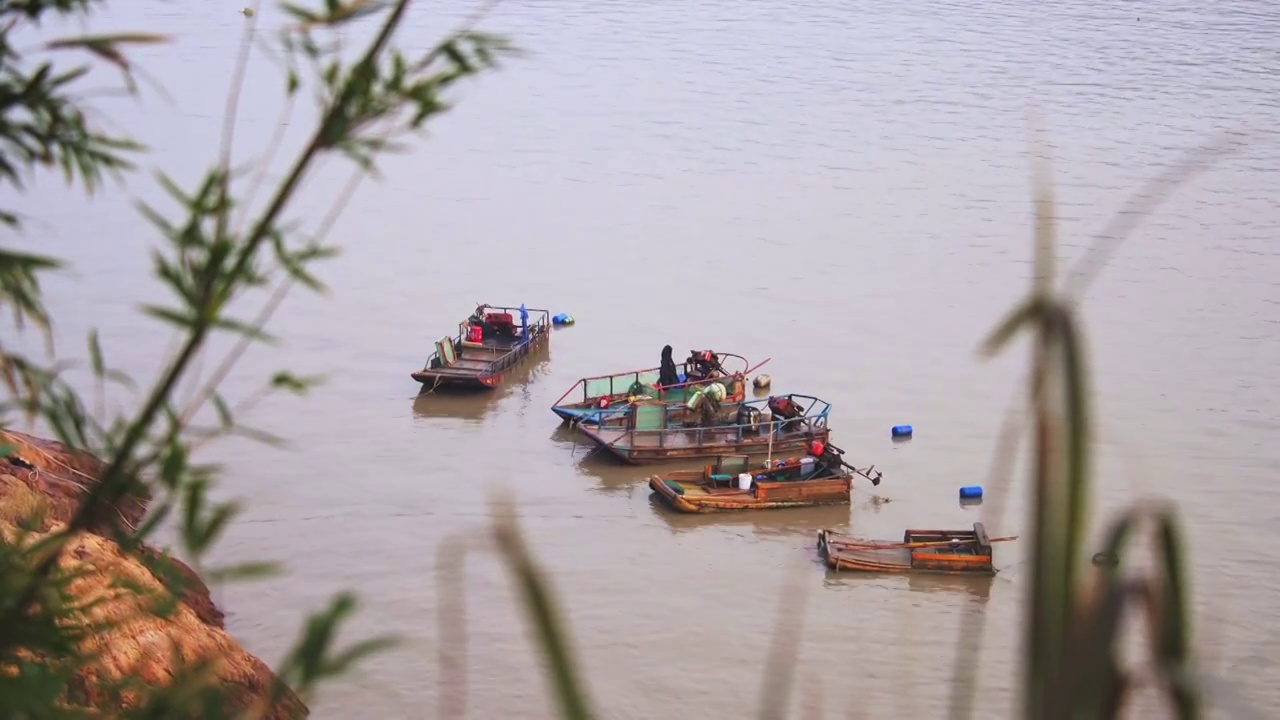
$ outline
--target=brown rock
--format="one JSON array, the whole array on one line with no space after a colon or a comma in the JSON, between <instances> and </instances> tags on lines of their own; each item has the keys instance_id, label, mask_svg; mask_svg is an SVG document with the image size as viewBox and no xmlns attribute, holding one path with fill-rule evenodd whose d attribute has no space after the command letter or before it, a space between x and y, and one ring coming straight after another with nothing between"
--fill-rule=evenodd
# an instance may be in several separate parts
<instances>
[{"instance_id":1,"label":"brown rock","mask_svg":"<svg viewBox=\"0 0 1280 720\"><path fill-rule=\"evenodd\" d=\"M96 483L105 466L101 461L87 453L72 451L58 442L10 430L2 430L0 434L0 445L14 446L15 450L0 460L0 476L8 475L32 488L47 499L50 520L67 523L77 509L82 498ZM108 535L112 529L136 527L145 513L149 496L129 496L120 500L103 521L90 528L95 534Z\"/></svg>"},{"instance_id":2,"label":"brown rock","mask_svg":"<svg viewBox=\"0 0 1280 720\"><path fill-rule=\"evenodd\" d=\"M264 702L276 680L269 667L240 647L223 629L223 616L200 577L182 562L143 544L134 553L123 552L107 531L112 522L136 526L145 512L146 498L131 497L119 504L106 524L77 535L59 558L60 568L84 572L71 583L70 592L80 606L89 607L74 620L90 632L82 644L82 651L101 654L95 667L78 673L67 689L67 703L97 708L109 715L135 705L137 698L126 693L116 696L101 690L105 683L132 674L155 686L164 686L192 664L207 662L227 696L227 710L239 710ZM5 542L32 542L64 528L85 493L104 467L96 458L68 452L61 444L12 431L0 431L0 443L18 447L16 452L0 460L0 534ZM309 710L293 692L288 690L262 717L279 720L307 717ZM158 615L151 611L157 598L177 594L179 601L174 612ZM18 526L37 511L41 519L20 536ZM123 580L131 590L119 587ZM148 564L165 570L153 571Z\"/></svg>"}]
</instances>

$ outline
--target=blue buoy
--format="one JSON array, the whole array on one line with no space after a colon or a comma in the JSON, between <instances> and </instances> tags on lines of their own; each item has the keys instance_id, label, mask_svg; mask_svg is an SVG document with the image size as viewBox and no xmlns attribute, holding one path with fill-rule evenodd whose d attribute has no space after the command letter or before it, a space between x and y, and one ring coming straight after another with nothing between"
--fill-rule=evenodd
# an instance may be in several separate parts
<instances>
[{"instance_id":1,"label":"blue buoy","mask_svg":"<svg viewBox=\"0 0 1280 720\"><path fill-rule=\"evenodd\" d=\"M911 425L896 425L891 428L891 435L895 438L908 438L913 436L913 429Z\"/></svg>"},{"instance_id":2,"label":"blue buoy","mask_svg":"<svg viewBox=\"0 0 1280 720\"><path fill-rule=\"evenodd\" d=\"M575 321L572 315L564 313L560 313L552 316L552 323L555 325L573 325Z\"/></svg>"},{"instance_id":3,"label":"blue buoy","mask_svg":"<svg viewBox=\"0 0 1280 720\"><path fill-rule=\"evenodd\" d=\"M964 486L959 489L959 497L962 499L975 499L983 497L983 488L980 486L974 485L976 486Z\"/></svg>"}]
</instances>

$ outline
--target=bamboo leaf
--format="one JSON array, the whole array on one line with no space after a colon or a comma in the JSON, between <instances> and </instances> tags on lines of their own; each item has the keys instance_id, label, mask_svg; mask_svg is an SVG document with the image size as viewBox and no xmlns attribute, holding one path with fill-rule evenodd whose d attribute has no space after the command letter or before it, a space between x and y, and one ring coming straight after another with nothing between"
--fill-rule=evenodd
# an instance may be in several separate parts
<instances>
[{"instance_id":1,"label":"bamboo leaf","mask_svg":"<svg viewBox=\"0 0 1280 720\"><path fill-rule=\"evenodd\" d=\"M1066 501L1063 546L1064 563L1062 585L1071 595L1067 597L1069 604L1073 602L1082 544L1085 536L1088 508L1090 467L1089 446L1089 416L1087 378L1084 356L1071 308L1055 303L1052 308L1052 322L1062 357L1063 389L1065 393L1066 439ZM1064 616L1063 623L1069 623L1071 618Z\"/></svg>"},{"instance_id":2,"label":"bamboo leaf","mask_svg":"<svg viewBox=\"0 0 1280 720\"><path fill-rule=\"evenodd\" d=\"M160 34L132 32L97 35L85 35L76 37L57 39L46 43L45 47L50 50L79 49L87 51L124 69L129 69L129 64L119 46L129 44L153 44L167 42L169 38Z\"/></svg>"},{"instance_id":3,"label":"bamboo leaf","mask_svg":"<svg viewBox=\"0 0 1280 720\"><path fill-rule=\"evenodd\" d=\"M1158 626L1156 630L1156 656L1165 678L1177 716L1183 720L1195 720L1202 716L1202 706L1199 687L1190 666L1191 623L1188 605L1181 532L1171 511L1165 510L1157 514L1158 536L1158 556L1161 563L1161 573Z\"/></svg>"},{"instance_id":4,"label":"bamboo leaf","mask_svg":"<svg viewBox=\"0 0 1280 720\"><path fill-rule=\"evenodd\" d=\"M1045 306L1042 298L1033 296L1021 303L1008 313L1005 317L980 345L979 354L988 357L992 356L1004 347L1014 335L1028 325L1034 325L1043 314Z\"/></svg>"},{"instance_id":5,"label":"bamboo leaf","mask_svg":"<svg viewBox=\"0 0 1280 720\"><path fill-rule=\"evenodd\" d=\"M260 561L243 563L224 567L210 569L204 573L211 583L261 579L279 574L283 568L279 563Z\"/></svg>"},{"instance_id":6,"label":"bamboo leaf","mask_svg":"<svg viewBox=\"0 0 1280 720\"><path fill-rule=\"evenodd\" d=\"M99 337L96 329L89 332L88 344L91 366L94 375L99 378L103 378L105 374L105 366L99 341Z\"/></svg>"}]
</instances>

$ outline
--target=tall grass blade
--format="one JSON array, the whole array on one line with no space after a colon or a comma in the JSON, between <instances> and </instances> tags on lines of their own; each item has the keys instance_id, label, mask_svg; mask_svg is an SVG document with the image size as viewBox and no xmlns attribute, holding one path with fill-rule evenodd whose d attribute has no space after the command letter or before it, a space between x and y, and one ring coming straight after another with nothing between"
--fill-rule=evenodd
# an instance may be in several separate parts
<instances>
[{"instance_id":1,"label":"tall grass blade","mask_svg":"<svg viewBox=\"0 0 1280 720\"><path fill-rule=\"evenodd\" d=\"M465 717L468 691L467 680L467 621L464 570L467 547L460 539L450 538L440 544L437 553L437 585L440 598L437 614L438 658L440 673L438 692L438 715L442 720Z\"/></svg>"},{"instance_id":2,"label":"tall grass blade","mask_svg":"<svg viewBox=\"0 0 1280 720\"><path fill-rule=\"evenodd\" d=\"M495 502L494 521L492 531L499 553L505 562L515 581L521 601L536 632L539 645L548 662L549 680L561 711L560 716L566 720L588 720L595 716L590 711L585 688L579 676L554 599L542 572L529 554L513 513L499 512L503 504Z\"/></svg>"},{"instance_id":3,"label":"tall grass blade","mask_svg":"<svg viewBox=\"0 0 1280 720\"><path fill-rule=\"evenodd\" d=\"M808 598L807 586L804 582L798 566L792 565L779 598L777 620L761 683L759 720L781 720L786 717L795 677L795 670L802 630L804 613Z\"/></svg>"}]
</instances>

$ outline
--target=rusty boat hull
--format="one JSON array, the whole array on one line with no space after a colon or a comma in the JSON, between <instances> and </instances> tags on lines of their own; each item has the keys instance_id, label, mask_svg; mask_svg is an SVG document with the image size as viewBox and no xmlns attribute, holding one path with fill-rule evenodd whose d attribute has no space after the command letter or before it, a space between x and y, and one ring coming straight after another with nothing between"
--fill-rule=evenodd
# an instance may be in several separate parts
<instances>
[{"instance_id":1,"label":"rusty boat hull","mask_svg":"<svg viewBox=\"0 0 1280 720\"><path fill-rule=\"evenodd\" d=\"M704 425L689 422L686 411L657 402L637 402L623 415L593 426L580 424L574 427L600 450L626 463L639 465L664 461L697 458L712 458L723 455L784 456L803 454L814 441L828 442L830 431L827 422L831 405L813 396L791 394L774 398L739 403L722 408L729 416ZM754 411L781 398L794 406L799 415L767 420L742 420Z\"/></svg>"},{"instance_id":2,"label":"rusty boat hull","mask_svg":"<svg viewBox=\"0 0 1280 720\"><path fill-rule=\"evenodd\" d=\"M826 530L819 530L817 544L819 556L831 570L882 573L925 573L967 575L994 575L992 545L982 523L974 523L973 530L944 530L910 529L904 531L903 541L873 540L860 539Z\"/></svg>"},{"instance_id":3,"label":"rusty boat hull","mask_svg":"<svg viewBox=\"0 0 1280 720\"><path fill-rule=\"evenodd\" d=\"M715 464L709 464L702 470L685 470L651 475L648 480L651 490L668 508L685 513L714 513L849 504L853 475L842 468L831 470L817 464L813 457L792 457L781 460L768 467L761 463L750 463L747 455L720 457ZM744 489L737 483L741 474L751 474L749 487ZM813 471L806 471L806 465L813 465Z\"/></svg>"}]
</instances>

